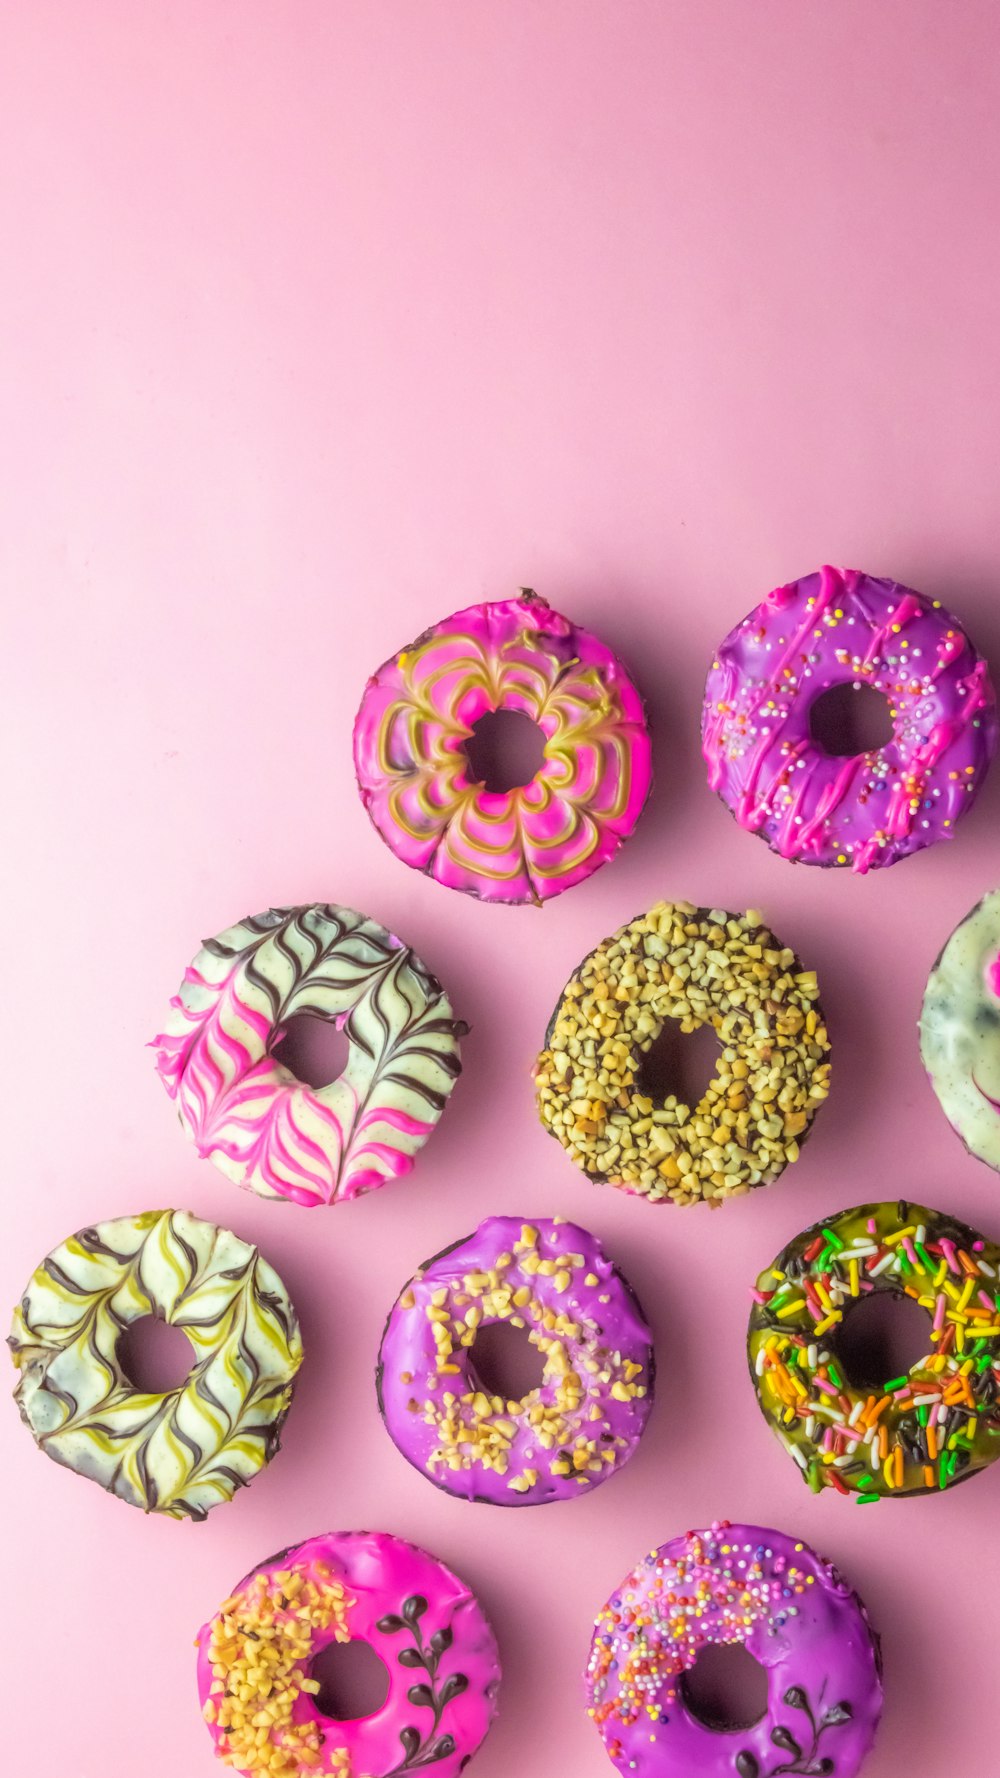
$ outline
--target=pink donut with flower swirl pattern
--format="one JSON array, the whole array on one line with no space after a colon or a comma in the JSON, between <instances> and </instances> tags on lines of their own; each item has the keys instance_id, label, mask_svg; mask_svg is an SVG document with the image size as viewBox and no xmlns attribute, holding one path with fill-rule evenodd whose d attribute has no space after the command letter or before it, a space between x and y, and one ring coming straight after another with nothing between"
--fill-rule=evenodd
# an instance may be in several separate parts
<instances>
[{"instance_id":1,"label":"pink donut with flower swirl pattern","mask_svg":"<svg viewBox=\"0 0 1000 1778\"><path fill-rule=\"evenodd\" d=\"M437 624L383 665L369 681L354 725L354 755L362 800L377 831L398 858L448 886L496 902L539 904L588 877L611 858L636 825L651 784L651 750L642 697L620 661L598 637L568 621L527 588L515 599L472 606ZM471 778L465 747L479 718L499 710L519 711L532 718L544 735L544 762L530 783L497 793Z\"/></svg>"}]
</instances>

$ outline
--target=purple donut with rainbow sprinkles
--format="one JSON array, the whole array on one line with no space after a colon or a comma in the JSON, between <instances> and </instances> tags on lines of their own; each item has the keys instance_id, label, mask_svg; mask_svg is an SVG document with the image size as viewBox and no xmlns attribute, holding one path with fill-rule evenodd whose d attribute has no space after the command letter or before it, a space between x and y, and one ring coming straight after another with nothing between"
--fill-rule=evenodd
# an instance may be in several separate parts
<instances>
[{"instance_id":1,"label":"purple donut with rainbow sprinkles","mask_svg":"<svg viewBox=\"0 0 1000 1778\"><path fill-rule=\"evenodd\" d=\"M997 746L996 700L986 664L958 622L939 603L887 579L824 566L818 572L776 589L725 638L709 671L703 708L702 740L709 780L742 827L761 834L779 855L811 864L848 867L861 875L953 835L956 823L973 803ZM886 745L842 758L829 753L814 740L810 727L812 708L823 692L841 684L872 687L888 701L893 733Z\"/></svg>"}]
</instances>

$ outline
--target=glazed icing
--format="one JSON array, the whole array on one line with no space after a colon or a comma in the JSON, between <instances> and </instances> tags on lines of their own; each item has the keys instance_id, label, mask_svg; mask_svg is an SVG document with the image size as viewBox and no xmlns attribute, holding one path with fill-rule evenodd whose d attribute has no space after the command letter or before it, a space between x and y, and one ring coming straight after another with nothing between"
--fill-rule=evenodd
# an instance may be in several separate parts
<instances>
[{"instance_id":1,"label":"glazed icing","mask_svg":"<svg viewBox=\"0 0 1000 1778\"><path fill-rule=\"evenodd\" d=\"M402 1454L441 1488L460 1497L515 1507L574 1497L599 1484L629 1460L642 1434L652 1403L653 1357L651 1334L631 1288L606 1257L599 1241L588 1231L557 1218L528 1222L516 1217L490 1217L471 1235L425 1264L403 1290L388 1319L380 1350L377 1378L379 1401L388 1431ZM487 1392L476 1374L474 1344L479 1327L501 1320L523 1329L546 1361L541 1385L516 1402Z\"/></svg>"},{"instance_id":2,"label":"glazed icing","mask_svg":"<svg viewBox=\"0 0 1000 1778\"><path fill-rule=\"evenodd\" d=\"M20 1375L15 1394L23 1418L44 1453L142 1510L198 1519L250 1481L275 1453L303 1352L298 1323L282 1281L256 1250L233 1234L181 1211L160 1211L103 1222L65 1239L36 1269L14 1314L9 1344ZM125 1328L154 1313L184 1331L192 1346L193 1366L182 1387L158 1394L139 1392L125 1374L118 1359L117 1343Z\"/></svg>"},{"instance_id":3,"label":"glazed icing","mask_svg":"<svg viewBox=\"0 0 1000 1778\"><path fill-rule=\"evenodd\" d=\"M624 1580L597 1617L586 1678L589 1708L618 1771L644 1778L777 1778L777 1774L823 1774L854 1778L871 1748L882 1710L882 1684L878 1642L862 1602L831 1565L802 1543L773 1530L725 1522L679 1537L652 1551ZM766 1671L768 1700L762 1720L750 1727L723 1732L706 1726L688 1709L682 1679L707 1644L742 1643Z\"/></svg>"},{"instance_id":4,"label":"glazed icing","mask_svg":"<svg viewBox=\"0 0 1000 1778\"><path fill-rule=\"evenodd\" d=\"M830 1045L818 1000L818 981L764 925L758 913L737 914L662 901L603 941L581 964L562 993L534 1071L541 1121L587 1174L657 1202L717 1202L773 1181L798 1154L813 1117L828 1093ZM715 1074L699 1103L692 1108L671 1094L662 1104L641 1090L642 1060L669 1019L686 1032L710 1025L721 1045Z\"/></svg>"},{"instance_id":5,"label":"glazed icing","mask_svg":"<svg viewBox=\"0 0 1000 1778\"><path fill-rule=\"evenodd\" d=\"M449 1569L422 1549L386 1533L352 1532L317 1536L262 1563L243 1580L197 1637L199 1694L217 1755L241 1773L284 1778L401 1778L408 1773L430 1771L438 1778L456 1778L484 1738L495 1715L500 1675L499 1656L491 1628L475 1596ZM332 1641L366 1640L387 1667L388 1691L384 1704L367 1717L342 1722L322 1714L315 1700L320 1684L311 1677L311 1662Z\"/></svg>"},{"instance_id":6,"label":"glazed icing","mask_svg":"<svg viewBox=\"0 0 1000 1778\"><path fill-rule=\"evenodd\" d=\"M1000 1248L954 1217L907 1201L870 1203L848 1210L797 1235L757 1280L748 1338L748 1356L761 1410L814 1492L829 1486L865 1505L881 1499L943 1490L968 1478L1000 1456ZM928 1351L903 1375L866 1388L855 1386L837 1352L838 1331L854 1302L874 1292L905 1294L928 1312Z\"/></svg>"},{"instance_id":7,"label":"glazed icing","mask_svg":"<svg viewBox=\"0 0 1000 1778\"><path fill-rule=\"evenodd\" d=\"M958 623L940 604L894 582L827 566L795 583L776 589L725 638L708 674L701 735L710 782L743 827L759 833L783 856L812 864L846 866L862 874L953 835L956 823L972 803L998 744L995 699L986 664ZM824 690L843 683L872 686L888 699L894 732L887 746L847 758L834 757L812 742L810 708Z\"/></svg>"},{"instance_id":8,"label":"glazed icing","mask_svg":"<svg viewBox=\"0 0 1000 1778\"><path fill-rule=\"evenodd\" d=\"M203 945L184 977L161 1035L153 1040L157 1070L197 1151L237 1183L263 1196L313 1206L352 1198L405 1174L439 1118L460 1071L459 1039L469 1028L456 1019L440 983L405 944L368 917L334 904L313 904L250 916ZM284 1033L284 1022L298 1014L311 1014L334 1023L350 1040L344 1073L328 1085L316 1088L300 1083L274 1052Z\"/></svg>"},{"instance_id":9,"label":"glazed icing","mask_svg":"<svg viewBox=\"0 0 1000 1778\"><path fill-rule=\"evenodd\" d=\"M1000 1170L1000 889L986 894L950 936L928 979L920 1020L921 1053L925 1069L947 1118L969 1150L992 1167Z\"/></svg>"},{"instance_id":10,"label":"glazed icing","mask_svg":"<svg viewBox=\"0 0 1000 1778\"><path fill-rule=\"evenodd\" d=\"M610 858L633 829L650 790L651 746L641 696L621 662L599 638L568 621L527 588L517 599L475 605L438 623L380 668L370 679L355 723L355 765L363 802L376 829L399 858L453 888L507 903L541 902L583 880ZM493 793L470 779L465 745L480 717L499 709L524 712L544 734L544 762L530 785Z\"/></svg>"}]
</instances>

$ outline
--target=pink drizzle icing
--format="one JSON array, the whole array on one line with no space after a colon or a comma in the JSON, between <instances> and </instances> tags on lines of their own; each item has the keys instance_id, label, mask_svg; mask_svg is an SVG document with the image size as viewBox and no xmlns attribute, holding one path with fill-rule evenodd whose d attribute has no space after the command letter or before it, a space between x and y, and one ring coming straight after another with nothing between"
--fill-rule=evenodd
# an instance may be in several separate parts
<instances>
[{"instance_id":1,"label":"pink drizzle icing","mask_svg":"<svg viewBox=\"0 0 1000 1778\"><path fill-rule=\"evenodd\" d=\"M401 942L364 916L326 903L251 917L206 944L186 973L163 1032L153 1040L157 1070L196 1149L238 1183L261 1194L311 1206L352 1198L405 1174L439 1117L460 1069L458 1040L465 1027L455 1020L441 986ZM301 1010L326 1017L346 1031L351 1046L344 1074L325 1088L304 1086L271 1052L283 1036L283 1022Z\"/></svg>"},{"instance_id":2,"label":"pink drizzle icing","mask_svg":"<svg viewBox=\"0 0 1000 1778\"><path fill-rule=\"evenodd\" d=\"M355 766L363 802L381 837L403 861L451 887L504 903L542 902L581 881L610 859L636 824L652 783L650 743L641 696L619 659L595 635L571 623L527 591L517 599L472 606L439 623L377 671L368 683L354 727ZM535 720L545 736L544 763L531 784L496 794L469 779L465 745L478 719L498 708L523 712Z\"/></svg>"},{"instance_id":3,"label":"pink drizzle icing","mask_svg":"<svg viewBox=\"0 0 1000 1778\"><path fill-rule=\"evenodd\" d=\"M793 584L775 590L727 636L708 675L701 734L710 783L744 827L762 834L780 855L819 865L847 865L861 874L953 835L954 825L974 799L997 745L995 697L985 663L953 617L938 605L896 583L828 567ZM811 741L808 712L821 692L841 682L869 684L886 696L893 714L893 738L884 748L841 760L825 753Z\"/></svg>"},{"instance_id":4,"label":"pink drizzle icing","mask_svg":"<svg viewBox=\"0 0 1000 1778\"><path fill-rule=\"evenodd\" d=\"M442 1562L419 1547L389 1534L361 1531L319 1535L260 1564L233 1590L236 1607L255 1576L297 1575L321 1585L331 1575L347 1593L346 1628L350 1639L367 1641L385 1664L389 1683L385 1703L368 1717L342 1722L324 1715L309 1692L300 1693L294 1704L293 1722L317 1725L322 1741L319 1765L302 1763L298 1770L309 1778L391 1778L428 1769L438 1778L456 1778L485 1737L494 1718L500 1678L499 1656L493 1632L476 1597ZM197 1635L199 1698L204 1707L212 1697L213 1673L208 1654L213 1623L207 1623ZM444 1642L431 1677L413 1657L416 1647L431 1651ZM310 1660L336 1639L332 1628L313 1631ZM428 1685L443 1707L411 1701L411 1689ZM208 1723L219 1756L225 1752L219 1727ZM409 1756L403 1733L412 1728L419 1743Z\"/></svg>"}]
</instances>

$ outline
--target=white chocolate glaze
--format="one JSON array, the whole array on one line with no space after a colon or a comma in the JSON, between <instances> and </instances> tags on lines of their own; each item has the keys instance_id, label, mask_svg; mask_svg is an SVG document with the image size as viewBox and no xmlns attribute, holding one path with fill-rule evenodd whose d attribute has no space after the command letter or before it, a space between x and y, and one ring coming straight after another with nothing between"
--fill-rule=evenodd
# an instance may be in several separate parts
<instances>
[{"instance_id":1,"label":"white chocolate glaze","mask_svg":"<svg viewBox=\"0 0 1000 1778\"><path fill-rule=\"evenodd\" d=\"M930 973L920 1019L921 1054L925 1069L947 1118L971 1153L1000 1171L1000 889L987 893L953 932Z\"/></svg>"}]
</instances>

